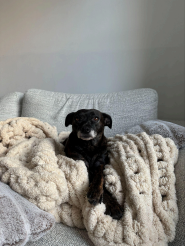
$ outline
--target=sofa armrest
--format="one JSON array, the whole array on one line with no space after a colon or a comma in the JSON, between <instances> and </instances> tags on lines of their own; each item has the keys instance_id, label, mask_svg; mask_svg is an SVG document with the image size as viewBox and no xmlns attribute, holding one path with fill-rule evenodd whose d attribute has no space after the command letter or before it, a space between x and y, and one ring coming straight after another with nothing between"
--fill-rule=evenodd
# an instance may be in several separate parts
<instances>
[{"instance_id":1,"label":"sofa armrest","mask_svg":"<svg viewBox=\"0 0 185 246\"><path fill-rule=\"evenodd\" d=\"M19 117L21 116L22 106L22 102L24 94L25 93L18 92L15 92L8 94L4 96L0 97L0 121L3 121L9 118Z\"/></svg>"}]
</instances>

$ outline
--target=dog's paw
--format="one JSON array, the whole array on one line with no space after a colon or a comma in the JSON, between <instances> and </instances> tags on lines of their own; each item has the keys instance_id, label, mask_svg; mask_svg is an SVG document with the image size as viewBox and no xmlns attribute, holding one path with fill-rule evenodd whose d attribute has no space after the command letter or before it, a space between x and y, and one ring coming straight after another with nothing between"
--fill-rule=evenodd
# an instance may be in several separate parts
<instances>
[{"instance_id":1,"label":"dog's paw","mask_svg":"<svg viewBox=\"0 0 185 246\"><path fill-rule=\"evenodd\" d=\"M117 202L108 202L106 205L106 209L105 213L106 215L110 215L113 219L118 220L120 220L122 218L124 210L123 209L121 205Z\"/></svg>"},{"instance_id":2,"label":"dog's paw","mask_svg":"<svg viewBox=\"0 0 185 246\"><path fill-rule=\"evenodd\" d=\"M97 205L97 204L102 202L103 194L103 186L101 185L97 186L97 185L92 183L90 187L89 188L89 192L88 190L87 196L89 203L93 205Z\"/></svg>"}]
</instances>

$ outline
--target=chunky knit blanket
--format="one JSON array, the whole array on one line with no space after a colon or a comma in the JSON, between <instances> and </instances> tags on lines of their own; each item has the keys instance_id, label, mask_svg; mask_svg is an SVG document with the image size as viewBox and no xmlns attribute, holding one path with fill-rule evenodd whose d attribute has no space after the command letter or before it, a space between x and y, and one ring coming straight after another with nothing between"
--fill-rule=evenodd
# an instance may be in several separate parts
<instances>
[{"instance_id":1,"label":"chunky knit blanket","mask_svg":"<svg viewBox=\"0 0 185 246\"><path fill-rule=\"evenodd\" d=\"M106 166L104 171L105 177L105 184L108 190L116 197L118 201L124 208L124 213L123 217L120 221L114 220L109 216L104 214L105 210L105 206L103 202L95 206L89 204L86 197L88 186L88 174L85 165L83 161L75 161L65 156L64 147L60 142L67 137L69 133L62 132L58 135L56 128L33 118L15 118L0 122L0 180L8 184L11 188L42 209L54 215L57 222L62 222L69 226L81 228L86 228L89 236L95 245L125 246L124 245L162 246L173 240L175 236L175 228L178 218L178 211L176 201L175 184L174 165L177 161L178 155L178 151L173 141L156 134L151 136L144 133L136 134L118 135L108 139L108 145L110 160L110 164Z\"/></svg>"}]
</instances>

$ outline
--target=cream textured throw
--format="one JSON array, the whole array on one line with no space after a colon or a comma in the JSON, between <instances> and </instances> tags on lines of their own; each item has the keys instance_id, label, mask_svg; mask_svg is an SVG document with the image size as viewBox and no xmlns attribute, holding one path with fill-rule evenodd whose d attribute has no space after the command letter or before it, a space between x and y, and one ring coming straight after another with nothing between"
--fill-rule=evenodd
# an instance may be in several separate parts
<instances>
[{"instance_id":1,"label":"cream textured throw","mask_svg":"<svg viewBox=\"0 0 185 246\"><path fill-rule=\"evenodd\" d=\"M85 164L81 161L75 161L66 157L63 151L63 145L59 142L68 136L69 133L63 132L58 135L55 127L53 127L34 118L15 118L0 122L0 180L8 184L14 190L42 209L53 214L57 221L80 228L86 228L91 239L95 245L112 245L120 246L129 245L162 246L173 240L175 236L175 228L178 218L178 211L176 202L175 185L174 165L177 161L178 155L178 151L173 141L156 134L151 136L143 133L137 135L129 134L122 136L118 135L108 139L108 145L110 160L110 165L106 165L105 172L105 184L107 188L118 200L124 207L124 217L119 221L114 220L109 216L104 214L106 206L102 203L94 207L88 203L86 196L88 188L88 176Z\"/></svg>"}]
</instances>

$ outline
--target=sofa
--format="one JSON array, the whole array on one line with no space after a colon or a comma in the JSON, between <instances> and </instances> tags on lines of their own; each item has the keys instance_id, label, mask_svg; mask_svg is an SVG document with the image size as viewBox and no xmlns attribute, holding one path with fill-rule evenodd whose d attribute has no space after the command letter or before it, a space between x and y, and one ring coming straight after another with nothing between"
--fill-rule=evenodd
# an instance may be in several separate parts
<instances>
[{"instance_id":1,"label":"sofa","mask_svg":"<svg viewBox=\"0 0 185 246\"><path fill-rule=\"evenodd\" d=\"M46 91L35 89L30 89L24 93L18 92L11 93L0 98L0 121L3 121L9 118L20 117L32 117L48 123L53 126L56 126L58 132L65 131L71 131L70 127L66 128L64 123L66 115L71 112L83 108L95 108L112 116L113 121L113 125L112 129L106 129L104 134L108 137L112 137L118 134L125 134L130 129L145 122L158 120L158 96L156 91L152 89L145 88L135 90L102 94L72 94ZM63 245L69 246L88 245L94 245L89 238L86 231L75 228L72 228L57 222L52 229L38 240L25 243L28 246L46 246L52 245L56 246ZM177 225L176 237L174 241L168 245L175 246L181 246L185 244L185 227L183 226L185 222L184 209L185 211L184 189L183 185L185 185L185 148L181 148L179 152L179 161L176 166L175 170L177 181L176 185L179 210L179 221ZM173 122L183 126L184 122Z\"/></svg>"}]
</instances>

